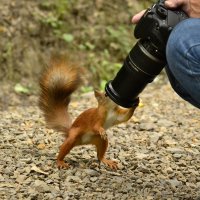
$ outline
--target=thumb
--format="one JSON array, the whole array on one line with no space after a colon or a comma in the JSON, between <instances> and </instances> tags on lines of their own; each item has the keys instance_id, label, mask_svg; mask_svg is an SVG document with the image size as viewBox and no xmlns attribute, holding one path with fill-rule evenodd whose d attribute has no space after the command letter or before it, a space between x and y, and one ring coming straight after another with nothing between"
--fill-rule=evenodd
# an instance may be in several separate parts
<instances>
[{"instance_id":1,"label":"thumb","mask_svg":"<svg viewBox=\"0 0 200 200\"><path fill-rule=\"evenodd\" d=\"M132 17L132 20L131 20L133 24L137 24L141 18L144 14L146 10L143 10L141 11Z\"/></svg>"}]
</instances>

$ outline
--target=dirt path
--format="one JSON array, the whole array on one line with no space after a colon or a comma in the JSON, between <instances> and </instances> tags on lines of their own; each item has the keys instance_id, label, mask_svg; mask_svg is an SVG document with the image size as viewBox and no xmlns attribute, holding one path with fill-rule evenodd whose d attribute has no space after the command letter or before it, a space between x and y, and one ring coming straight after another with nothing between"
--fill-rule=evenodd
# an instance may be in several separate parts
<instances>
[{"instance_id":1,"label":"dirt path","mask_svg":"<svg viewBox=\"0 0 200 200\"><path fill-rule=\"evenodd\" d=\"M37 96L20 96L11 91L7 85L2 86L0 97L0 131L1 135L0 146L0 199L42 199L51 199L55 200L64 199L146 199L200 199L200 136L199 131L200 125L199 121L200 117L200 112L187 103L181 100L172 90L169 85L165 85L155 90L153 83L142 95L142 99L143 107L138 108L134 116L129 123L120 125L108 130L109 143L110 145L107 154L109 158L116 159L119 163L119 170L112 171L103 166L99 169L97 165L95 148L87 146L73 149L66 159L71 165L71 168L67 170L58 170L55 165L55 160L58 148L62 141L62 137L58 133L45 129L44 121L37 106ZM73 101L71 107L74 116L95 103L92 94L82 95L79 101Z\"/></svg>"}]
</instances>

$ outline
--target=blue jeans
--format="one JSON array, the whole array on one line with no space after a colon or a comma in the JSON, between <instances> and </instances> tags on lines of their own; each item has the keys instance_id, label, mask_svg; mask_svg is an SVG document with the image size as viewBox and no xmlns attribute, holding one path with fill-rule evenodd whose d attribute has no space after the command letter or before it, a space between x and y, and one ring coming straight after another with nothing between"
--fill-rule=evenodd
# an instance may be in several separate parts
<instances>
[{"instance_id":1,"label":"blue jeans","mask_svg":"<svg viewBox=\"0 0 200 200\"><path fill-rule=\"evenodd\" d=\"M167 61L168 65L166 67L166 71L169 78L171 84L176 93L184 99L189 102L196 107L200 109L200 19L189 18L189 19L183 21L178 24L174 29L170 35L167 45L166 52Z\"/></svg>"}]
</instances>

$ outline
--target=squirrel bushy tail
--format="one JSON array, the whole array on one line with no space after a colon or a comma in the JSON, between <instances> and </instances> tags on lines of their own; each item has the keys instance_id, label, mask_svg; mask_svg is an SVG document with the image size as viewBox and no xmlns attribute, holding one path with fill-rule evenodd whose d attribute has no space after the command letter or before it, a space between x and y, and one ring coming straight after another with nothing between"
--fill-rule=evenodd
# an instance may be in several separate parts
<instances>
[{"instance_id":1,"label":"squirrel bushy tail","mask_svg":"<svg viewBox=\"0 0 200 200\"><path fill-rule=\"evenodd\" d=\"M40 81L40 85L41 91L39 99L39 108L43 111L46 122L48 128L51 128L58 131L66 132L69 128L71 126L71 122L70 117L68 111L68 106L70 102L70 97L73 92L77 89L81 82L81 73L78 67L69 62L65 57L60 55L52 56L49 64L44 72L41 77Z\"/></svg>"}]
</instances>

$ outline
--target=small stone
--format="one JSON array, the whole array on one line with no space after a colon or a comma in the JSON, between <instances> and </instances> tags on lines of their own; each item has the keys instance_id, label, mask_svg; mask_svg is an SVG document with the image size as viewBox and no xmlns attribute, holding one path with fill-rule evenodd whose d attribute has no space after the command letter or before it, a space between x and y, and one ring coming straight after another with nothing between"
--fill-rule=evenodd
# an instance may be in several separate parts
<instances>
[{"instance_id":1,"label":"small stone","mask_svg":"<svg viewBox=\"0 0 200 200\"><path fill-rule=\"evenodd\" d=\"M200 187L200 182L197 182L196 185L199 189Z\"/></svg>"},{"instance_id":2,"label":"small stone","mask_svg":"<svg viewBox=\"0 0 200 200\"><path fill-rule=\"evenodd\" d=\"M136 153L135 157L138 159L143 159L148 157L149 155L148 154L140 153Z\"/></svg>"},{"instance_id":3,"label":"small stone","mask_svg":"<svg viewBox=\"0 0 200 200\"><path fill-rule=\"evenodd\" d=\"M43 181L39 180L37 180L34 182L35 190L37 190L39 192L49 192L53 190L53 188L51 187Z\"/></svg>"},{"instance_id":4,"label":"small stone","mask_svg":"<svg viewBox=\"0 0 200 200\"><path fill-rule=\"evenodd\" d=\"M136 183L141 184L144 182L140 179L138 179L137 178Z\"/></svg>"},{"instance_id":5,"label":"small stone","mask_svg":"<svg viewBox=\"0 0 200 200\"><path fill-rule=\"evenodd\" d=\"M19 183L23 183L27 177L25 176L27 175L18 175L16 179L17 182Z\"/></svg>"},{"instance_id":6,"label":"small stone","mask_svg":"<svg viewBox=\"0 0 200 200\"><path fill-rule=\"evenodd\" d=\"M90 181L95 182L96 182L98 178L96 177L92 177L91 176Z\"/></svg>"},{"instance_id":7,"label":"small stone","mask_svg":"<svg viewBox=\"0 0 200 200\"><path fill-rule=\"evenodd\" d=\"M80 183L83 181L77 176L67 176L66 182Z\"/></svg>"},{"instance_id":8,"label":"small stone","mask_svg":"<svg viewBox=\"0 0 200 200\"><path fill-rule=\"evenodd\" d=\"M174 155L173 153L173 157L178 159L182 157L182 154L175 153Z\"/></svg>"},{"instance_id":9,"label":"small stone","mask_svg":"<svg viewBox=\"0 0 200 200\"><path fill-rule=\"evenodd\" d=\"M143 166L139 166L138 168L137 166L137 170L144 173L149 173L149 169L147 167Z\"/></svg>"},{"instance_id":10,"label":"small stone","mask_svg":"<svg viewBox=\"0 0 200 200\"><path fill-rule=\"evenodd\" d=\"M190 187L190 188L194 189L198 186L196 184L188 182L186 182L186 186Z\"/></svg>"},{"instance_id":11,"label":"small stone","mask_svg":"<svg viewBox=\"0 0 200 200\"><path fill-rule=\"evenodd\" d=\"M170 174L174 172L172 168L170 167L169 166L166 170L166 172Z\"/></svg>"},{"instance_id":12,"label":"small stone","mask_svg":"<svg viewBox=\"0 0 200 200\"><path fill-rule=\"evenodd\" d=\"M0 174L0 182L4 182L5 181L4 177Z\"/></svg>"},{"instance_id":13,"label":"small stone","mask_svg":"<svg viewBox=\"0 0 200 200\"><path fill-rule=\"evenodd\" d=\"M50 175L51 179L52 179L55 180L53 179L59 180L60 178L58 174L56 173Z\"/></svg>"},{"instance_id":14,"label":"small stone","mask_svg":"<svg viewBox=\"0 0 200 200\"><path fill-rule=\"evenodd\" d=\"M145 123L141 123L139 126L139 130L142 131L146 130L147 131L152 131L156 128L155 124L151 123L147 123L149 122Z\"/></svg>"},{"instance_id":15,"label":"small stone","mask_svg":"<svg viewBox=\"0 0 200 200\"><path fill-rule=\"evenodd\" d=\"M99 173L97 171L90 169L85 169L84 171L87 175L94 176L99 176Z\"/></svg>"},{"instance_id":16,"label":"small stone","mask_svg":"<svg viewBox=\"0 0 200 200\"><path fill-rule=\"evenodd\" d=\"M171 127L175 125L175 123L169 120L165 119L160 119L157 121L157 125L165 127Z\"/></svg>"},{"instance_id":17,"label":"small stone","mask_svg":"<svg viewBox=\"0 0 200 200\"><path fill-rule=\"evenodd\" d=\"M174 147L168 147L166 150L171 153L174 154L183 154L185 151L183 149Z\"/></svg>"},{"instance_id":18,"label":"small stone","mask_svg":"<svg viewBox=\"0 0 200 200\"><path fill-rule=\"evenodd\" d=\"M155 145L156 145L159 140L163 137L163 134L161 133L153 133L149 136L150 138L150 142Z\"/></svg>"},{"instance_id":19,"label":"small stone","mask_svg":"<svg viewBox=\"0 0 200 200\"><path fill-rule=\"evenodd\" d=\"M169 184L173 187L171 188L175 188L181 184L180 180L179 182L176 178L174 179L169 180L166 182L171 183Z\"/></svg>"},{"instance_id":20,"label":"small stone","mask_svg":"<svg viewBox=\"0 0 200 200\"><path fill-rule=\"evenodd\" d=\"M95 191L98 192L102 192L102 189L100 188L96 188Z\"/></svg>"},{"instance_id":21,"label":"small stone","mask_svg":"<svg viewBox=\"0 0 200 200\"><path fill-rule=\"evenodd\" d=\"M155 198L153 196L149 196L149 195L145 198L148 200L153 200Z\"/></svg>"},{"instance_id":22,"label":"small stone","mask_svg":"<svg viewBox=\"0 0 200 200\"><path fill-rule=\"evenodd\" d=\"M186 167L187 165L186 161L182 160L178 160L180 161L176 164L181 167Z\"/></svg>"}]
</instances>

